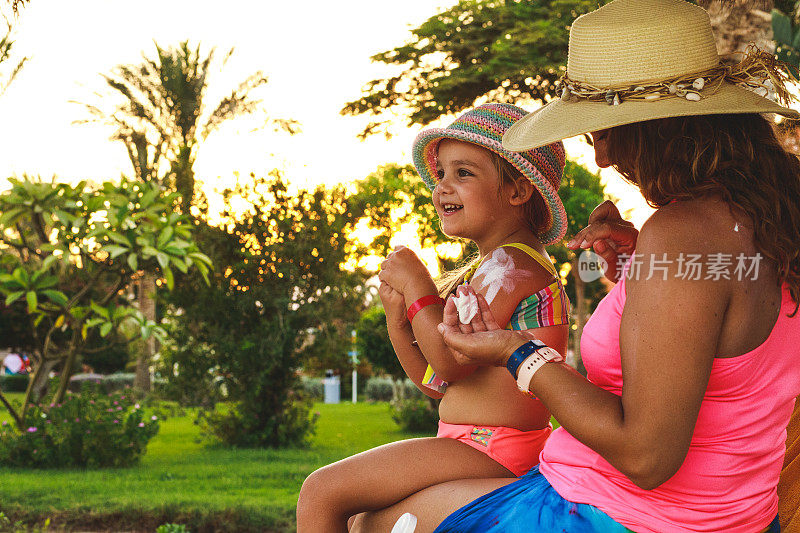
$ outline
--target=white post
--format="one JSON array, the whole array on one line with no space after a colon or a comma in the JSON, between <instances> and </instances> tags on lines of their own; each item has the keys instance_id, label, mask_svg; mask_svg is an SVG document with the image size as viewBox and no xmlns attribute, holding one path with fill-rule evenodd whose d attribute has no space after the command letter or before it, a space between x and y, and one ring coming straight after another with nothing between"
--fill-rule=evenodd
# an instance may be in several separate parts
<instances>
[{"instance_id":1,"label":"white post","mask_svg":"<svg viewBox=\"0 0 800 533\"><path fill-rule=\"evenodd\" d=\"M357 403L357 375L356 366L358 363L358 355L356 347L356 330L351 330L351 352L350 350L351 361L353 365L352 378L352 402L353 404Z\"/></svg>"}]
</instances>

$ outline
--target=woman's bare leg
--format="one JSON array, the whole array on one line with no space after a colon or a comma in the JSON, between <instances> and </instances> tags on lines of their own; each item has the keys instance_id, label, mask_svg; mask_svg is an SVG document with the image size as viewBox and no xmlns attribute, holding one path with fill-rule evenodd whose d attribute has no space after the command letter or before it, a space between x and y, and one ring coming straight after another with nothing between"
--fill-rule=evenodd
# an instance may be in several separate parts
<instances>
[{"instance_id":1,"label":"woman's bare leg","mask_svg":"<svg viewBox=\"0 0 800 533\"><path fill-rule=\"evenodd\" d=\"M425 488L456 479L506 478L510 481L514 479L513 474L482 452L456 440L445 438L421 438L402 441L385 445L342 460L317 470L306 479L300 493L297 509L297 533L315 532L346 532L348 518L361 512L384 509Z\"/></svg>"},{"instance_id":2,"label":"woman's bare leg","mask_svg":"<svg viewBox=\"0 0 800 533\"><path fill-rule=\"evenodd\" d=\"M493 479L466 479L447 482L426 488L391 506L381 510L359 514L356 518L351 529L351 533L384 532L388 533L401 515L407 512L414 514L418 520L415 533L430 533L448 516L453 512L474 500L498 488L514 482L517 478L497 478Z\"/></svg>"}]
</instances>

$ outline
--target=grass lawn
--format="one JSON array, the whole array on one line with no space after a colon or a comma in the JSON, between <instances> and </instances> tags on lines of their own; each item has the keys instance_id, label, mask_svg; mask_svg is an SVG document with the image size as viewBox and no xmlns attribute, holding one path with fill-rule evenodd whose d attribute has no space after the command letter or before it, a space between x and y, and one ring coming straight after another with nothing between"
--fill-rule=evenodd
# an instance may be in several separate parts
<instances>
[{"instance_id":1,"label":"grass lawn","mask_svg":"<svg viewBox=\"0 0 800 533\"><path fill-rule=\"evenodd\" d=\"M199 431L191 416L175 417L162 422L160 432L151 442L140 464L127 469L87 470L27 470L0 468L0 509L14 520L21 519L30 524L49 518L59 530L102 531L154 531L158 525L169 522L186 524L192 531L292 531L298 491L305 477L316 468L352 454L389 442L420 435L402 433L391 419L386 403L358 404L343 403L335 405L318 404L315 408L321 413L313 446L304 450L249 450L227 449L201 441ZM10 419L0 405L0 421Z\"/></svg>"}]
</instances>

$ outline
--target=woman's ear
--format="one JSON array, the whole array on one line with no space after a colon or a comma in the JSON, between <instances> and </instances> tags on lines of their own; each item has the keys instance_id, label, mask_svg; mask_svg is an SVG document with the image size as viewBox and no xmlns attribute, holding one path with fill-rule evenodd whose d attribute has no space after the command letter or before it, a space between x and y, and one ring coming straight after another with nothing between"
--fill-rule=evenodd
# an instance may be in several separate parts
<instances>
[{"instance_id":1,"label":"woman's ear","mask_svg":"<svg viewBox=\"0 0 800 533\"><path fill-rule=\"evenodd\" d=\"M534 186L527 178L521 178L516 180L510 191L511 193L508 200L511 205L523 205L528 202L534 193Z\"/></svg>"}]
</instances>

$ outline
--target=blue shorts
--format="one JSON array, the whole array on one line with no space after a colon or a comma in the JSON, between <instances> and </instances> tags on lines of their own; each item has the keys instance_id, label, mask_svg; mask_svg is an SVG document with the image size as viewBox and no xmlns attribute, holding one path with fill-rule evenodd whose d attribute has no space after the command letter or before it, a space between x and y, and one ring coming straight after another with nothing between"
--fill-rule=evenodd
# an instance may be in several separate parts
<instances>
[{"instance_id":1,"label":"blue shorts","mask_svg":"<svg viewBox=\"0 0 800 533\"><path fill-rule=\"evenodd\" d=\"M532 531L576 533L627 533L631 530L618 523L605 513L592 505L569 502L559 495L536 467L518 480L481 497L468 504L447 517L437 528L434 533L454 532L456 533L481 532L528 533ZM780 533L779 522L777 516L768 529L769 533Z\"/></svg>"}]
</instances>

